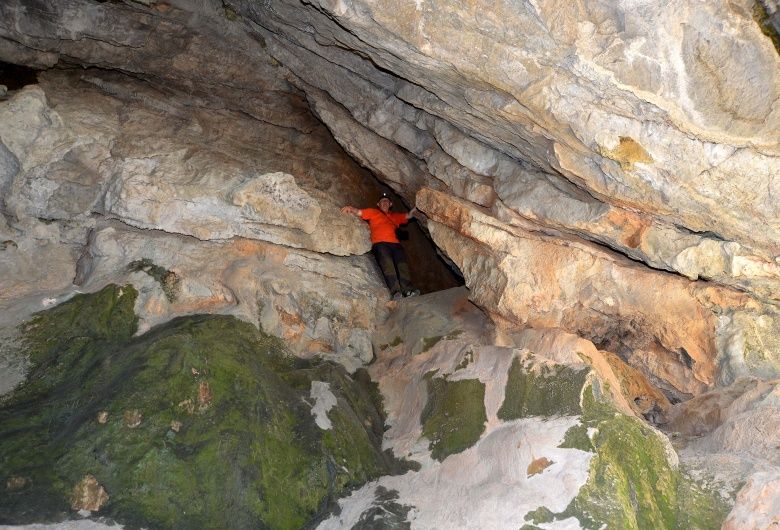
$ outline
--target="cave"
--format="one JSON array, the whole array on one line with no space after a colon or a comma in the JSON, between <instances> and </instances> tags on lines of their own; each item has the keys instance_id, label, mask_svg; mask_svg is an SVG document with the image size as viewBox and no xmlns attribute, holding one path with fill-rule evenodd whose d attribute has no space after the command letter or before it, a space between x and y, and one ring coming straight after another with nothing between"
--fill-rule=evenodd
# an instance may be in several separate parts
<instances>
[{"instance_id":1,"label":"cave","mask_svg":"<svg viewBox=\"0 0 780 530\"><path fill-rule=\"evenodd\" d=\"M420 528L554 529L559 528L768 529L780 521L780 204L780 63L776 1L648 2L442 2L438 0L5 0L0 5L0 523L25 528ZM401 240L419 296L393 296L374 257L368 224L342 207L372 208L386 192L398 213L416 211Z\"/></svg>"}]
</instances>

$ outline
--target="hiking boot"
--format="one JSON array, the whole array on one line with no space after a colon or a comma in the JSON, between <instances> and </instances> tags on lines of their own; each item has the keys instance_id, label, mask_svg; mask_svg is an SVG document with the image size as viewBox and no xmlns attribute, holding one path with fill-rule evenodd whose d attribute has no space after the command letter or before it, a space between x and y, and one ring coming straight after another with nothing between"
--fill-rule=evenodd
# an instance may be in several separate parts
<instances>
[{"instance_id":1,"label":"hiking boot","mask_svg":"<svg viewBox=\"0 0 780 530\"><path fill-rule=\"evenodd\" d=\"M404 295L406 297L412 297L420 295L420 290L418 289L413 289L405 292Z\"/></svg>"},{"instance_id":2,"label":"hiking boot","mask_svg":"<svg viewBox=\"0 0 780 530\"><path fill-rule=\"evenodd\" d=\"M403 296L401 292L396 292L392 294L392 300L400 300Z\"/></svg>"}]
</instances>

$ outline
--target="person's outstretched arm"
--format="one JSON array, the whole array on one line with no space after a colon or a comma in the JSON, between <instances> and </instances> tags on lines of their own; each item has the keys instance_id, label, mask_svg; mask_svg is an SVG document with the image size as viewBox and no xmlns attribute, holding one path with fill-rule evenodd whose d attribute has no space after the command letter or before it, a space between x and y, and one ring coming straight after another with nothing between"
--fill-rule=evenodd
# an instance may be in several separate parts
<instances>
[{"instance_id":1,"label":"person's outstretched arm","mask_svg":"<svg viewBox=\"0 0 780 530\"><path fill-rule=\"evenodd\" d=\"M350 214L357 217L361 217L361 210L354 207L350 205L347 205L341 208L341 212L344 213Z\"/></svg>"}]
</instances>

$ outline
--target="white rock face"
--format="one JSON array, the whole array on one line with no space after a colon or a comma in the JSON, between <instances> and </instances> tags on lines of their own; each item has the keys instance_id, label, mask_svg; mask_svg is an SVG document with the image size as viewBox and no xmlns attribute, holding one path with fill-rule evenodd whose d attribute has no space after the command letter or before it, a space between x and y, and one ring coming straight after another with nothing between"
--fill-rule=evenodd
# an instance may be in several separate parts
<instances>
[{"instance_id":1,"label":"white rock face","mask_svg":"<svg viewBox=\"0 0 780 530\"><path fill-rule=\"evenodd\" d=\"M264 13L262 24L300 46L270 38L271 52L300 78L300 86L325 110L328 97L349 112L322 112L321 116L344 146L411 198L421 181L487 207L498 197L513 212L538 224L596 239L650 265L745 288L774 299L778 280L776 236L778 212L769 197L778 171L777 100L780 93L780 59L752 17L749 2L696 4L684 2L600 5L550 1L519 6L513 2L492 3L489 15L475 6L440 6L432 1L416 3L357 1L340 9L328 2L316 2L311 10L280 0ZM390 168L383 153L360 147L385 141L402 146L403 170ZM383 71L342 53L340 47L367 54ZM459 171L442 172L442 157L455 161ZM757 218L765 228L758 235L754 229ZM475 186L492 187L496 192L476 191Z\"/></svg>"},{"instance_id":2,"label":"white rock face","mask_svg":"<svg viewBox=\"0 0 780 530\"><path fill-rule=\"evenodd\" d=\"M748 530L771 529L780 526L780 470L775 468L769 471L759 472L751 475L747 482L737 495L736 505L722 526L724 530Z\"/></svg>"},{"instance_id":3,"label":"white rock face","mask_svg":"<svg viewBox=\"0 0 780 530\"><path fill-rule=\"evenodd\" d=\"M343 181L315 186L309 169L296 177L286 172L263 171L269 167L292 169L299 162L294 157L281 161L248 144L234 142L234 135L250 135L251 119L240 121L226 113L214 112L181 118L176 111L163 115L135 103L119 108L119 102L93 87L104 83L96 79L91 86L78 79L53 76L48 93L54 96L55 111L41 87L27 88L0 106L0 121L11 125L2 134L5 157L2 187L9 191L4 196L5 208L14 215L63 220L99 212L139 227L191 235L200 239L226 239L237 235L340 255L359 254L369 249L367 232L361 223L337 212L342 202L322 190L345 189L344 201L361 188L349 183L348 176L332 172L333 179ZM301 133L268 125L265 136L276 134L278 143L289 142ZM126 81L109 85L114 92L137 95L144 89ZM303 158L314 155L323 140L307 136L308 144L299 150ZM211 139L203 131L227 126L230 121L232 133ZM75 94L91 90L89 108Z\"/></svg>"},{"instance_id":4,"label":"white rock face","mask_svg":"<svg viewBox=\"0 0 780 530\"><path fill-rule=\"evenodd\" d=\"M319 381L313 381L311 387L310 396L314 403L311 410L312 414L315 418L315 422L317 426L324 430L328 430L332 428L332 424L327 414L330 409L337 404L336 398L331 391L328 383Z\"/></svg>"},{"instance_id":5,"label":"white rock face","mask_svg":"<svg viewBox=\"0 0 780 530\"><path fill-rule=\"evenodd\" d=\"M233 204L237 206L260 222L300 229L309 234L314 231L318 221L321 209L314 199L298 187L293 176L288 174L278 172L259 176L239 185L231 192L230 197Z\"/></svg>"},{"instance_id":6,"label":"white rock face","mask_svg":"<svg viewBox=\"0 0 780 530\"><path fill-rule=\"evenodd\" d=\"M409 518L413 529L438 528L464 529L486 527L497 529L519 528L526 523L524 516L542 504L554 512L563 511L587 479L591 454L571 449L554 449L560 444L567 429L576 424L576 419L560 419L544 421L536 419L520 420L492 429L473 447L440 463L433 463L416 472L412 471L398 477L386 477L368 484L339 503L342 512L318 525L319 530L333 530L352 527L359 522L362 514L371 507L378 486L398 493L396 502L415 507ZM526 470L540 450L555 463L542 473L528 478ZM580 528L579 522L571 517L568 528ZM532 445L517 442L524 439L533 441ZM459 498L462 502L451 502Z\"/></svg>"}]
</instances>

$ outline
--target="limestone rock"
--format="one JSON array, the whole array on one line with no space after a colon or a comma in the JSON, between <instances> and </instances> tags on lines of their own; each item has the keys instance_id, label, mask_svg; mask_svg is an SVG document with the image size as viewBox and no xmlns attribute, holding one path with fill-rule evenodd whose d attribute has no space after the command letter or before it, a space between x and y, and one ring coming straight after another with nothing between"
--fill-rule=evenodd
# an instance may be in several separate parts
<instances>
[{"instance_id":1,"label":"limestone rock","mask_svg":"<svg viewBox=\"0 0 780 530\"><path fill-rule=\"evenodd\" d=\"M71 509L77 510L99 511L102 506L109 500L109 496L103 487L92 474L88 474L74 487L71 499Z\"/></svg>"},{"instance_id":2,"label":"limestone rock","mask_svg":"<svg viewBox=\"0 0 780 530\"><path fill-rule=\"evenodd\" d=\"M140 289L136 310L139 314L141 332L177 316L203 312L232 314L259 326L265 331L284 338L290 350L304 356L322 355L345 364L351 371L371 360L373 353L369 336L386 311L381 301L388 296L371 257L338 257L281 247L269 243L247 240L201 242L184 236L135 229L116 223L104 223L94 229L80 263L78 280L82 290L92 290L111 282L131 282ZM179 279L175 298L168 297L162 280L166 271L174 271ZM148 271L136 270L128 265L145 260L149 264ZM150 274L152 268L161 271L160 275Z\"/></svg>"},{"instance_id":3,"label":"limestone rock","mask_svg":"<svg viewBox=\"0 0 780 530\"><path fill-rule=\"evenodd\" d=\"M147 70L173 86L190 85L202 63L220 64L204 93L266 118L274 105L247 89L253 84L274 89L289 110L297 105L287 83L279 81L279 61L293 73L288 79L305 92L317 113L349 152L410 199L419 186L439 187L486 207L503 193L510 211L544 225L594 238L652 266L676 270L691 278L705 277L773 298L778 289L770 193L746 195L740 189L760 189L754 183L769 182L777 166L776 111L770 105L778 91L777 56L744 2L715 4L689 10L682 0L665 6L573 6L555 1L518 10L504 3L493 7L489 32L473 31L475 16L468 8L441 10L425 2L412 9L391 3L354 2L349 9L321 2L311 6L280 0L258 6L246 1L235 2L230 12L260 24L260 35L228 24L222 7L205 2L165 11L165 26L192 43L154 61L154 52L172 44L151 30L158 12L132 12L110 4L83 11L83 0L71 0L48 8L49 18L36 20L15 1L3 7L8 23L2 33L19 43L5 53L25 58L24 48L69 54L87 64L114 65L129 71ZM254 57L226 52L244 48L236 43L259 41L265 49ZM744 78L744 63L751 64L750 105L734 81ZM75 16L84 24L65 33L55 22ZM528 182L529 194L506 193L517 180ZM686 21L685 30L671 31L668 20ZM767 221L765 231L752 230L756 218ZM533 39L512 40L519 28ZM188 9L210 22L196 24ZM133 46L133 55L121 54L121 46ZM571 207L568 211L553 207L559 200ZM698 178L700 192L685 184ZM99 17L104 26L87 23L91 17ZM122 28L109 36L101 27ZM232 76L230 85L219 82L222 75ZM115 48L100 45L108 39Z\"/></svg>"},{"instance_id":4,"label":"limestone rock","mask_svg":"<svg viewBox=\"0 0 780 530\"><path fill-rule=\"evenodd\" d=\"M259 176L236 187L231 193L230 197L234 205L240 207L259 222L289 227L302 230L310 235L317 225L321 209L317 202L297 186L292 175L278 172Z\"/></svg>"},{"instance_id":5,"label":"limestone rock","mask_svg":"<svg viewBox=\"0 0 780 530\"><path fill-rule=\"evenodd\" d=\"M418 195L418 204L433 222L428 224L435 241L463 270L473 301L517 325L533 327L559 327L584 336L612 351L625 351L629 361L654 377L657 384L668 384L663 388L672 395L690 395L700 393L715 383L716 335L717 318L700 300L696 285L682 279L642 269L602 251L570 241L549 238L503 225L493 218L439 193L427 191Z\"/></svg>"},{"instance_id":6,"label":"limestone rock","mask_svg":"<svg viewBox=\"0 0 780 530\"><path fill-rule=\"evenodd\" d=\"M723 530L748 530L771 529L780 525L780 471L775 470L760 472L751 475L747 482L737 495L736 504L723 525Z\"/></svg>"},{"instance_id":7,"label":"limestone rock","mask_svg":"<svg viewBox=\"0 0 780 530\"><path fill-rule=\"evenodd\" d=\"M727 453L773 466L780 466L780 385L777 381L769 382L753 379L742 379L728 387L717 389L675 407L672 411L668 428L692 437L688 447L702 453Z\"/></svg>"},{"instance_id":8,"label":"limestone rock","mask_svg":"<svg viewBox=\"0 0 780 530\"><path fill-rule=\"evenodd\" d=\"M473 527L510 528L564 521L570 526L603 525L610 527L708 527L718 525L725 516L724 507L709 491L683 497L691 480L678 474L676 456L664 436L604 403L606 386L588 365L588 360L570 352L571 361L564 365L522 349L495 344L503 339L476 307L468 302L465 290L455 289L400 302L378 336L382 342L396 335L397 339L379 346L376 362L368 370L378 380L388 412L385 444L396 453L418 461L421 467L400 477L383 477L339 501L340 510L320 525L322 529L351 527L375 512L381 493L376 486L393 493L394 506L409 507L406 522L426 527ZM439 322L432 330L443 334L420 350L418 332ZM626 477L627 482L600 490L591 477ZM469 499L461 503L449 502L447 510L441 510L441 499ZM631 498L641 498L638 511L633 508ZM661 513L667 509L676 515L666 520ZM666 489L673 482L680 492ZM632 457L641 450L642 458Z\"/></svg>"},{"instance_id":9,"label":"limestone rock","mask_svg":"<svg viewBox=\"0 0 780 530\"><path fill-rule=\"evenodd\" d=\"M424 467L403 479L387 478L356 491L323 527L364 523L385 507L399 525L452 526L477 519L479 526L577 524L556 518L577 509L614 527L717 527L722 505L708 498L710 513L672 521L658 514L681 514L665 500L699 493L677 489L649 503L635 502L653 472L654 485L683 484L668 440L631 416L669 428L687 464L698 458L732 462L739 478L754 472L752 460L776 467L774 454L777 408L773 379L780 375L780 208L778 204L780 61L771 40L760 32L748 0L700 2L500 1L492 4L358 0L254 0L155 2L38 1L12 0L0 4L0 60L50 68L59 60L89 70L41 73L39 86L11 92L0 103L0 333L5 340L9 322L75 294L71 282L94 293L110 282L129 282L140 291L135 305L142 333L177 316L208 312L234 314L284 339L296 354L336 359L352 370L372 359L390 411L386 445ZM442 252L463 272L471 298L499 328L479 317L464 296L436 295L429 301L438 311L409 300L393 305L389 323L373 335L386 314L382 284L369 258L354 257L370 247L363 223L337 211L342 204L363 201L376 190L350 156L431 218L427 228ZM774 485L772 475L755 475L728 525L767 525L757 514ZM544 387L584 390L551 415L543 398L530 401L517 390L528 378ZM434 481L450 496L476 490L476 497L442 522L436 501L416 487ZM632 482L612 489L606 506L586 477L622 468ZM196 421L197 406L225 398L209 388L170 400ZM540 474L522 473L542 457L553 463ZM651 454L656 464L647 470L633 456ZM561 494L531 505L538 490ZM199 360L199 384L213 376ZM495 502L513 507L511 513L496 513ZM167 416L160 431L173 436ZM534 439L518 447L520 433Z\"/></svg>"},{"instance_id":10,"label":"limestone rock","mask_svg":"<svg viewBox=\"0 0 780 530\"><path fill-rule=\"evenodd\" d=\"M26 88L0 106L0 120L11 128L2 134L0 189L4 189L4 209L18 217L28 216L49 219L73 219L100 212L136 226L186 234L203 239L225 239L239 235L340 255L361 254L371 247L363 224L340 214L338 209L363 191L351 176L358 172L344 157L328 166L319 165L317 175L305 160L322 150L336 147L324 134L307 134L268 124L259 132L249 118L239 119L228 112L215 110L187 114L175 103L166 103L154 89L122 78L86 76L79 78L54 74L43 76L43 89L35 86ZM295 143L300 157L281 158L262 144L275 136L276 150ZM231 133L211 138L202 131L223 129L231 125ZM120 115L120 100L103 92L126 99ZM337 182L328 182L323 170ZM44 89L51 94L52 102L45 96Z\"/></svg>"}]
</instances>

